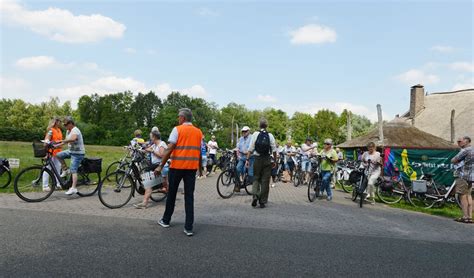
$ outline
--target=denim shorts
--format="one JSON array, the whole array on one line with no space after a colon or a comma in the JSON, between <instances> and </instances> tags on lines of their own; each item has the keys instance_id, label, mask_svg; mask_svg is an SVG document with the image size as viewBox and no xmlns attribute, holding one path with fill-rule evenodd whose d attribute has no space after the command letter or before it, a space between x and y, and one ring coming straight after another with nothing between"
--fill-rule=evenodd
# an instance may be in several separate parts
<instances>
[{"instance_id":1,"label":"denim shorts","mask_svg":"<svg viewBox=\"0 0 474 278\"><path fill-rule=\"evenodd\" d=\"M70 169L71 173L77 173L78 169L81 164L81 163L85 156L84 154L80 154L70 153L69 149L65 151L62 151L58 153L57 153L56 157L63 160L66 159L71 158Z\"/></svg>"},{"instance_id":2,"label":"denim shorts","mask_svg":"<svg viewBox=\"0 0 474 278\"><path fill-rule=\"evenodd\" d=\"M302 160L301 167L302 171L306 172L310 172L311 170L311 162L308 158L308 160Z\"/></svg>"},{"instance_id":3,"label":"denim shorts","mask_svg":"<svg viewBox=\"0 0 474 278\"><path fill-rule=\"evenodd\" d=\"M207 156L202 156L202 166L205 167L207 166Z\"/></svg>"}]
</instances>

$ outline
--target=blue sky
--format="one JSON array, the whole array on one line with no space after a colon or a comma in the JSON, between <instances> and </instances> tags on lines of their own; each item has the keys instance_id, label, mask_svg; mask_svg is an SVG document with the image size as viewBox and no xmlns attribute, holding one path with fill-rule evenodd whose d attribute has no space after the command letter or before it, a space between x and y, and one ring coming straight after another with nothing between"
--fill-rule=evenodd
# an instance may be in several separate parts
<instances>
[{"instance_id":1,"label":"blue sky","mask_svg":"<svg viewBox=\"0 0 474 278\"><path fill-rule=\"evenodd\" d=\"M1 0L1 98L20 98L32 102L41 102L52 96L75 102L83 94L115 92L124 90L141 91L153 90L163 98L173 89L214 102L222 107L231 101L244 104L251 108L275 107L287 111L290 115L296 111L313 113L324 107L339 112L346 108L375 120L376 103L382 104L386 119L408 110L410 86L421 83L429 93L474 87L473 68L473 1L362 1L250 2L244 1L234 2L82 1L60 1L56 2Z\"/></svg>"}]
</instances>

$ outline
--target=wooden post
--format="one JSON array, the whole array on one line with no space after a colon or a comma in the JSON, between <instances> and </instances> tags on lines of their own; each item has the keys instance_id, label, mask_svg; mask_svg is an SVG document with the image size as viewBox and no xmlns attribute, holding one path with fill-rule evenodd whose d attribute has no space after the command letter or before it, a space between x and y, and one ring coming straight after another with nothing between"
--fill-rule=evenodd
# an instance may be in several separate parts
<instances>
[{"instance_id":1,"label":"wooden post","mask_svg":"<svg viewBox=\"0 0 474 278\"><path fill-rule=\"evenodd\" d=\"M377 109L378 121L379 135L379 139L381 143L382 147L384 145L384 141L383 126L382 112L381 105L379 104L377 104Z\"/></svg>"},{"instance_id":2,"label":"wooden post","mask_svg":"<svg viewBox=\"0 0 474 278\"><path fill-rule=\"evenodd\" d=\"M234 146L234 116L232 117L231 130L231 146Z\"/></svg>"},{"instance_id":3,"label":"wooden post","mask_svg":"<svg viewBox=\"0 0 474 278\"><path fill-rule=\"evenodd\" d=\"M347 141L352 140L352 133L351 116L351 111L348 111L347 116Z\"/></svg>"},{"instance_id":4,"label":"wooden post","mask_svg":"<svg viewBox=\"0 0 474 278\"><path fill-rule=\"evenodd\" d=\"M454 108L451 112L450 124L451 130L451 142L454 143L455 139L455 125L454 121L455 115L455 111Z\"/></svg>"}]
</instances>

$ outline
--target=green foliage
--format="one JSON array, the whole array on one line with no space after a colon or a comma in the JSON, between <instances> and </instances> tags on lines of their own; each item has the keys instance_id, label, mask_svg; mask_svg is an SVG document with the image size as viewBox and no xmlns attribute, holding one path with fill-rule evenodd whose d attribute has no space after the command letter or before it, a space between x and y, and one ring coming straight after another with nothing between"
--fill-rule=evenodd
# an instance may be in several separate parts
<instances>
[{"instance_id":1,"label":"green foliage","mask_svg":"<svg viewBox=\"0 0 474 278\"><path fill-rule=\"evenodd\" d=\"M166 139L177 122L178 109L186 107L193 111L193 124L201 129L207 140L214 134L221 148L234 148L240 134L240 129L246 125L250 127L252 132L258 129L259 118L264 117L269 121L269 130L281 144L290 138L297 144L303 143L306 137L316 138L320 142L326 138L332 138L336 144L345 141L346 135L347 110L340 115L328 110L322 110L314 115L297 111L290 119L284 111L272 108L261 110L250 110L244 104L230 103L219 110L216 104L200 98L195 98L175 92L168 95L166 99L162 100L153 92L134 94L128 91L113 94L103 95L94 94L81 96L77 104L77 109L73 110L69 101L60 106L58 98L53 98L46 102L34 105L18 99L11 100L5 99L0 100L0 140L11 140L30 141L43 138L49 120L54 116L61 116L72 115L76 120L77 125L82 132L86 144L109 145L127 145L132 138L134 130L141 129L145 139L153 126L157 126L160 130L162 137ZM373 127L370 121L365 117L352 114L353 138L362 135ZM232 136L234 141L232 146Z\"/></svg>"}]
</instances>

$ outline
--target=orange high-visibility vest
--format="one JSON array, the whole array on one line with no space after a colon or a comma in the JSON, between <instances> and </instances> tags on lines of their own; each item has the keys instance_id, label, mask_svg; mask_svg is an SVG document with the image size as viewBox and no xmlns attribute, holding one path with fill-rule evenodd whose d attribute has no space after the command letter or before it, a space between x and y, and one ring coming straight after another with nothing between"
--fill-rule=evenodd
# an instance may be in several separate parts
<instances>
[{"instance_id":1,"label":"orange high-visibility vest","mask_svg":"<svg viewBox=\"0 0 474 278\"><path fill-rule=\"evenodd\" d=\"M52 141L58 142L62 140L63 138L62 132L60 128L53 128L55 127L51 128L52 133L51 140ZM52 154L54 155L52 156L56 156L57 153L61 152L61 148L59 147L58 149L54 149Z\"/></svg>"},{"instance_id":2,"label":"orange high-visibility vest","mask_svg":"<svg viewBox=\"0 0 474 278\"><path fill-rule=\"evenodd\" d=\"M199 160L201 156L201 149L202 133L200 129L192 125L181 125L176 127L178 132L178 138L176 146L172 152L170 157L171 161L170 168L174 169L195 170L199 169Z\"/></svg>"}]
</instances>

